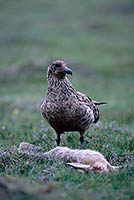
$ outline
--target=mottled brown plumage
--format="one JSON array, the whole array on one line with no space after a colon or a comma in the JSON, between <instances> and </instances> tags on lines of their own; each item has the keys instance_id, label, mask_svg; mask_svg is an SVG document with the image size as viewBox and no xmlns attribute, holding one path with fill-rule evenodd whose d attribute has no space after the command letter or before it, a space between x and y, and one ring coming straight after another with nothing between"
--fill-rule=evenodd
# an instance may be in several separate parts
<instances>
[{"instance_id":1,"label":"mottled brown plumage","mask_svg":"<svg viewBox=\"0 0 134 200\"><path fill-rule=\"evenodd\" d=\"M47 76L48 82L48 89L46 95L42 104L41 105L41 111L42 115L49 123L54 129L56 131L57 137L56 141L58 146L60 143L60 135L65 132L68 131L78 131L80 134L80 141L83 148L84 138L84 134L85 132L89 127L91 123L96 123L99 119L99 111L96 105L104 104L106 102L98 102L94 101L86 95L79 92L75 90L70 81L66 76L66 72L68 74L72 74L72 70L68 68L64 62L65 61L55 60L48 68Z\"/></svg>"}]
</instances>

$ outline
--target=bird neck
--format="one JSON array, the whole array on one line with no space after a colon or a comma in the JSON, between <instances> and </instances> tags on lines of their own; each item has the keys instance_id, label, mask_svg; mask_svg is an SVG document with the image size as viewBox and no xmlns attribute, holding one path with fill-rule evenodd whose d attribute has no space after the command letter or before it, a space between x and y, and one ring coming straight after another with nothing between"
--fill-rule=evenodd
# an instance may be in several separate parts
<instances>
[{"instance_id":1,"label":"bird neck","mask_svg":"<svg viewBox=\"0 0 134 200\"><path fill-rule=\"evenodd\" d=\"M60 78L60 79L55 76L48 76L48 88L53 88L53 86L56 90L57 89L64 86L64 85L67 81L67 77ZM70 82L69 79L68 81Z\"/></svg>"},{"instance_id":2,"label":"bird neck","mask_svg":"<svg viewBox=\"0 0 134 200\"><path fill-rule=\"evenodd\" d=\"M51 92L55 92L55 93L59 92L64 93L68 93L70 89L71 90L75 90L70 81L67 77L65 77L61 79L58 78L54 76L49 76L47 77L48 79L48 90L49 94Z\"/></svg>"}]
</instances>

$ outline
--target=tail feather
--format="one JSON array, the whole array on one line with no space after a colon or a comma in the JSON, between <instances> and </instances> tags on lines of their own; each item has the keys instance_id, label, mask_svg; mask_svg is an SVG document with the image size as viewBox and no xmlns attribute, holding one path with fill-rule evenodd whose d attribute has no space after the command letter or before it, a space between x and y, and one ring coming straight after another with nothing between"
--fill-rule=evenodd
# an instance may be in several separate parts
<instances>
[{"instance_id":1,"label":"tail feather","mask_svg":"<svg viewBox=\"0 0 134 200\"><path fill-rule=\"evenodd\" d=\"M94 101L92 102L96 105L100 105L107 104L107 102L100 102Z\"/></svg>"}]
</instances>

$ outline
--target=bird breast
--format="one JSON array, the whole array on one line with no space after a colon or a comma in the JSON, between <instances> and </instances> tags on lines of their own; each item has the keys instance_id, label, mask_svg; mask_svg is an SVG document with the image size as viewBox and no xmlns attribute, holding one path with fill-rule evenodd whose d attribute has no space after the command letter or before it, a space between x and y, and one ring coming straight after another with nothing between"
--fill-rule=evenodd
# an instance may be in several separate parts
<instances>
[{"instance_id":1,"label":"bird breast","mask_svg":"<svg viewBox=\"0 0 134 200\"><path fill-rule=\"evenodd\" d=\"M66 131L70 130L70 131L83 129L87 129L94 120L94 114L90 107L86 105L82 102L80 102L76 99L72 97L66 97L65 99L64 95L59 95L59 94L54 98L56 99L47 99L47 97L43 103L42 102L41 108L42 114L44 118L46 118L53 128L57 129L57 126L59 130L60 128L60 127Z\"/></svg>"}]
</instances>

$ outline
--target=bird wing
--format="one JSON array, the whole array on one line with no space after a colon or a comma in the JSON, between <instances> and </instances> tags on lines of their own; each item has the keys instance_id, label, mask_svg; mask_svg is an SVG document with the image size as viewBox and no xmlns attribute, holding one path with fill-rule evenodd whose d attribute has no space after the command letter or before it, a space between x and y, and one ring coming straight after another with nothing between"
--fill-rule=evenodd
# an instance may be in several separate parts
<instances>
[{"instance_id":1,"label":"bird wing","mask_svg":"<svg viewBox=\"0 0 134 200\"><path fill-rule=\"evenodd\" d=\"M94 124L95 123L99 120L99 111L96 105L92 99L85 94L83 94L79 92L77 92L77 94L79 98L79 102L82 102L83 106L87 108L87 116L91 118L93 119L91 120Z\"/></svg>"}]
</instances>

